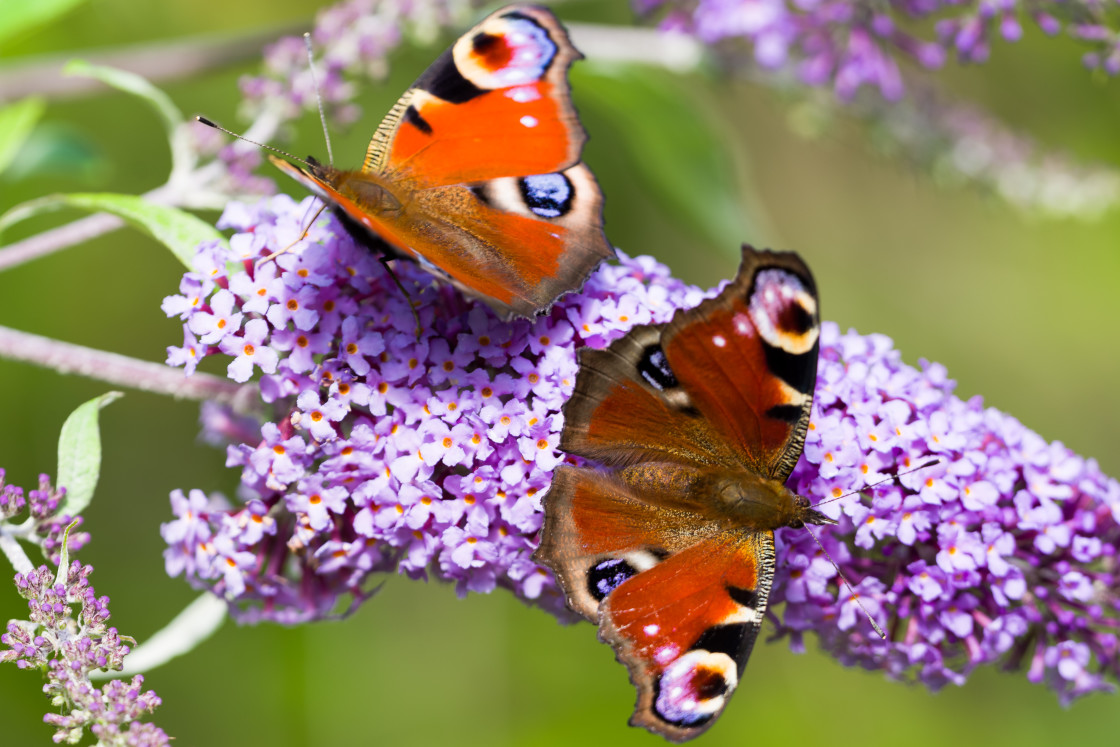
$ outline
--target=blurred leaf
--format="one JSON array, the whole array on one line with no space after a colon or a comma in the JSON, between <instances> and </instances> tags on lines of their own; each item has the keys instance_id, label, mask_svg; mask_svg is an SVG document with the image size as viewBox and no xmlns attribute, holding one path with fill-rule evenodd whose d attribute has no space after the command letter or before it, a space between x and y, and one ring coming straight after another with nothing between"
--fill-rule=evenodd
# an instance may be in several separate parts
<instances>
[{"instance_id":1,"label":"blurred leaf","mask_svg":"<svg viewBox=\"0 0 1120 747\"><path fill-rule=\"evenodd\" d=\"M106 157L97 144L80 130L65 123L53 121L46 121L34 129L22 144L6 171L0 173L0 178L12 182L31 177L61 177L70 185L84 184L93 185L102 183L113 168L112 162Z\"/></svg>"},{"instance_id":2,"label":"blurred leaf","mask_svg":"<svg viewBox=\"0 0 1120 747\"><path fill-rule=\"evenodd\" d=\"M61 16L83 2L85 0L1 0L0 5L0 42L15 38L36 26L47 23Z\"/></svg>"},{"instance_id":3,"label":"blurred leaf","mask_svg":"<svg viewBox=\"0 0 1120 747\"><path fill-rule=\"evenodd\" d=\"M101 457L101 446L98 422L100 409L121 397L123 393L112 391L86 402L73 411L62 426L58 446L58 463L56 485L66 488L66 495L58 515L76 516L88 506L92 499L99 477Z\"/></svg>"},{"instance_id":4,"label":"blurred leaf","mask_svg":"<svg viewBox=\"0 0 1120 747\"><path fill-rule=\"evenodd\" d=\"M64 74L92 77L110 86L142 98L152 106L163 122L169 136L173 135L176 129L185 121L181 112L168 95L141 76L134 73L106 66L95 65L83 60L74 59L67 63L63 69Z\"/></svg>"},{"instance_id":5,"label":"blurred leaf","mask_svg":"<svg viewBox=\"0 0 1120 747\"><path fill-rule=\"evenodd\" d=\"M40 97L29 97L0 109L0 172L5 171L26 141L45 110L45 101Z\"/></svg>"},{"instance_id":6,"label":"blurred leaf","mask_svg":"<svg viewBox=\"0 0 1120 747\"><path fill-rule=\"evenodd\" d=\"M738 172L744 154L727 149L734 148L735 139L721 127L710 106L688 85L689 78L646 66L586 63L572 71L581 100L591 102L607 118L614 121L627 148L635 172L633 181L648 186L667 213L737 262L740 244L760 235L758 208L750 200Z\"/></svg>"},{"instance_id":7,"label":"blurred leaf","mask_svg":"<svg viewBox=\"0 0 1120 747\"><path fill-rule=\"evenodd\" d=\"M52 195L22 203L0 215L0 234L12 225L33 216L67 207L73 207L94 212L107 212L117 215L136 227L141 228L169 248L185 267L191 268L196 246L201 242L215 240L225 245L225 238L214 227L191 214L176 208L155 204L139 196L108 193L78 193L65 195Z\"/></svg>"}]
</instances>

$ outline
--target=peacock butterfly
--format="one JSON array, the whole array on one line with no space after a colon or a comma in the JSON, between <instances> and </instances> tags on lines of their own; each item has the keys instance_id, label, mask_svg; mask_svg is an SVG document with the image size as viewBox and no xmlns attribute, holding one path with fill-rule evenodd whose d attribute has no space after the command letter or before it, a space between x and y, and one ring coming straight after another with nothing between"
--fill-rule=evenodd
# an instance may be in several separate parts
<instances>
[{"instance_id":1,"label":"peacock butterfly","mask_svg":"<svg viewBox=\"0 0 1120 747\"><path fill-rule=\"evenodd\" d=\"M814 280L797 254L760 252L744 245L738 276L721 293L692 309L678 311L669 323L636 327L604 350L581 349L574 394L565 406L560 449L600 465L558 467L545 500L545 522L535 560L553 570L572 610L599 625L599 633L629 670L638 695L632 722L679 743L701 734L719 717L742 675L762 622L775 569L774 529L833 522L784 486L801 453L812 406L819 345L818 303Z\"/></svg>"},{"instance_id":2,"label":"peacock butterfly","mask_svg":"<svg viewBox=\"0 0 1120 747\"><path fill-rule=\"evenodd\" d=\"M446 50L391 109L374 134L361 169L349 172L308 159L308 170L272 156L271 161L331 205L358 239L392 255L410 258L469 293L483 299L504 318L533 316L548 309L559 296L579 289L594 267L614 253L603 232L602 195L591 171L579 160L586 137L570 98L566 72L573 61L582 58L553 14L541 6L513 5L491 14Z\"/></svg>"}]
</instances>

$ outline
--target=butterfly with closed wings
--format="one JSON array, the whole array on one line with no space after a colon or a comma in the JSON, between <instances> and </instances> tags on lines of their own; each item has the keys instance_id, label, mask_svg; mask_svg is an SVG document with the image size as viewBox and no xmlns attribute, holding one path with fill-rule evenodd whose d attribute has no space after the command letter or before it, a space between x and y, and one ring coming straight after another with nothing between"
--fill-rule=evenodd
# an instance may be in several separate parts
<instances>
[{"instance_id":1,"label":"butterfly with closed wings","mask_svg":"<svg viewBox=\"0 0 1120 747\"><path fill-rule=\"evenodd\" d=\"M397 102L375 132L360 170L346 171L309 159L306 169L272 156L271 161L332 206L355 236L376 249L415 260L429 270L489 304L502 318L529 317L547 311L560 295L580 289L592 269L614 253L602 230L602 195L592 173L580 160L586 136L571 101L566 71L580 55L553 14L542 6L514 5L495 12L465 34L432 65Z\"/></svg>"},{"instance_id":2,"label":"butterfly with closed wings","mask_svg":"<svg viewBox=\"0 0 1120 747\"><path fill-rule=\"evenodd\" d=\"M763 620L775 568L774 529L833 522L784 486L801 453L810 416L817 367L819 322L816 288L808 268L795 253L758 252L744 245L738 277L720 293L692 309L678 311L669 323L636 327L604 350L582 349L574 394L565 407L560 449L599 465L559 467L545 500L545 522L535 559L553 570L572 610L599 625L599 634L628 668L639 695L631 721L673 741L689 740L712 726L739 682Z\"/></svg>"}]
</instances>

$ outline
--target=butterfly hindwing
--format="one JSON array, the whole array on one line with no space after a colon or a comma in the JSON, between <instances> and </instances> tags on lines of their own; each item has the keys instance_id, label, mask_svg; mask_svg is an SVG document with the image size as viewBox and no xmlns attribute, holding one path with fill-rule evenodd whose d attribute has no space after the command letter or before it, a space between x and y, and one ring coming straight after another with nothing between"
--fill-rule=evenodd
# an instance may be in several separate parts
<instances>
[{"instance_id":1,"label":"butterfly hindwing","mask_svg":"<svg viewBox=\"0 0 1120 747\"><path fill-rule=\"evenodd\" d=\"M662 325L649 325L636 328L603 350L584 349L579 352L580 366L573 395L564 407L565 425L561 442L561 450L617 467L643 461L660 461L687 464L716 464L732 455L693 408L686 392L680 387L668 365L661 348Z\"/></svg>"}]
</instances>

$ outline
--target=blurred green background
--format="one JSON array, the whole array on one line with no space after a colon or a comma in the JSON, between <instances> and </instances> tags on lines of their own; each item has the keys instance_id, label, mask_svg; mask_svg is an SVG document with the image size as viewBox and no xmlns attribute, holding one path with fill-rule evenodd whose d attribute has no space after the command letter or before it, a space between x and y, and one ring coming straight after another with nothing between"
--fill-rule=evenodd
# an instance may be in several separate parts
<instances>
[{"instance_id":1,"label":"blurred green background","mask_svg":"<svg viewBox=\"0 0 1120 747\"><path fill-rule=\"evenodd\" d=\"M1099 460L1107 474L1120 475L1120 351L1120 210L1095 223L1035 220L974 188L943 190L901 163L873 155L857 127L842 121L817 141L792 135L787 106L767 87L698 75L642 74L625 82L589 61L573 74L574 95L591 138L584 155L605 188L608 235L625 252L654 254L688 281L709 285L734 272L735 242L718 240L738 218L712 206L741 203L750 216L751 242L802 252L817 275L826 319L893 338L909 363L923 357L945 363L963 398L978 394L1043 435ZM165 700L153 719L182 745L482 744L660 743L658 739L626 726L634 696L623 669L587 624L565 627L502 592L458 601L450 587L395 580L347 621L294 628L226 626L199 650L150 674L147 681ZM814 651L799 657L778 644L758 646L738 695L703 743L1006 744L1114 744L1120 729L1120 699L1098 694L1063 710L1046 689L989 669L937 695L842 666ZM142 641L194 597L184 582L164 576L158 525L169 517L168 492L178 487L232 492L237 480L221 453L195 441L197 406L132 391L103 413L103 477L85 525L95 538L79 557L95 566L94 586L113 598L113 624ZM179 322L163 319L159 300L176 290L181 268L159 244L133 231L123 230L0 274L0 324L158 362L181 337ZM996 43L991 63L940 75L948 89L975 101L1050 146L1120 167L1118 84L1085 73L1075 44L1030 34L1019 45ZM121 93L51 99L42 127L63 148L48 170L0 183L0 209L56 190L143 192L163 182L169 162L161 128L144 104ZM317 5L302 0L176 1L94 0L0 49L0 66L25 65L36 55L65 57L204 35L240 34L309 21ZM13 483L31 487L40 471L54 472L57 431L69 411L107 386L0 359L0 462ZM358 163L379 117L447 42L448 36L431 48L399 50L390 82L361 91L365 115L358 127L334 134L337 161ZM49 744L39 677L0 666L0 715L4 745ZM237 76L256 70L253 60L162 85L185 112L236 124ZM625 2L565 2L558 12L566 20L624 22L630 17ZM317 120L305 115L288 146L297 154L324 152ZM22 224L3 237L7 243L75 216L67 212ZM0 620L24 616L23 600L0 584ZM665 196L684 193L683 210L665 209ZM695 122L681 132L679 119L696 111Z\"/></svg>"}]
</instances>

